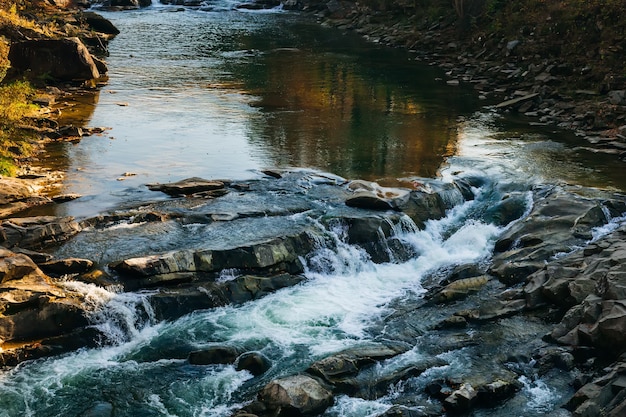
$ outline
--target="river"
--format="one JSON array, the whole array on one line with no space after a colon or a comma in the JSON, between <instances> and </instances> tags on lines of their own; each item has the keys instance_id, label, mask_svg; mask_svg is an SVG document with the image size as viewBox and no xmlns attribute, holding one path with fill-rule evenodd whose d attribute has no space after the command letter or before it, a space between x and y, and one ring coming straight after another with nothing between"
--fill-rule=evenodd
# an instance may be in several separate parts
<instances>
[{"instance_id":1,"label":"river","mask_svg":"<svg viewBox=\"0 0 626 417\"><path fill-rule=\"evenodd\" d=\"M110 45L109 82L102 90L88 125L107 127L106 133L58 149L67 162L65 189L85 197L59 207L56 214L83 217L141 204L170 204L168 198L148 190L144 184L174 181L193 176L269 183L262 170L296 168L295 181L284 186L296 190L305 179L338 176L395 185L420 177L448 179L461 172L491 179L476 190L476 199L456 205L443 219L429 222L423 231L408 225L397 232L403 243L415 249L416 257L405 262L372 263L360 248L344 243L340 231L328 231L337 242L331 249L323 247L306 259L305 282L244 304L199 311L168 322L155 321L148 292L123 293L76 283L98 306L91 319L113 343L24 364L0 375L0 416L226 416L250 399L253 392L272 378L301 371L319 357L380 338L380 331L400 301L418 303L424 292L422 281L458 264L487 262L497 238L507 226L491 224L483 218L487 209L506 194L525 196L533 184L560 183L625 190L626 183L615 160L582 150L582 140L571 134L497 115L477 98L471 86L447 86L442 70L415 61L409 52L378 47L350 34L319 26L308 18L280 10L238 11L231 2L220 0L195 9L155 5L139 11L104 13L122 32ZM90 257L101 263L179 248L245 242L317 224L331 204L332 196L305 192L290 201L274 190L269 201L246 202L255 207L298 205L300 200L318 207L303 214L261 218L220 232L202 224L169 225L157 228L123 226L87 233L58 249L56 255ZM324 416L378 416L402 397L420 403L427 379L462 374L471 366L488 373L491 366L462 349L432 353L447 362L373 400L340 395ZM478 416L558 415L558 408L571 392L564 375L557 373L541 378L521 377L522 389L516 397L498 409L477 411ZM275 365L260 380L229 365L192 366L183 358L188 351L226 342L264 353ZM547 331L545 325L511 319L501 325L518 334L521 343ZM408 352L383 365L389 369L422 358L433 348L424 335ZM424 327L444 313L431 313L437 317L424 317Z\"/></svg>"}]
</instances>

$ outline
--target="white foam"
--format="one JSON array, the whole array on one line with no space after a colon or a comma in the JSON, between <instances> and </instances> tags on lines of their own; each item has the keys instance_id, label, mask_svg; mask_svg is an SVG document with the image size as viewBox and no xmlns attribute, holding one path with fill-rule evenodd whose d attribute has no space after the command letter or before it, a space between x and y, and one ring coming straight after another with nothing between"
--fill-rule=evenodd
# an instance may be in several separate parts
<instances>
[{"instance_id":1,"label":"white foam","mask_svg":"<svg viewBox=\"0 0 626 417\"><path fill-rule=\"evenodd\" d=\"M549 387L545 382L540 379L535 379L533 380L525 376L521 376L519 379L523 386L522 394L529 398L524 408L528 411L543 412L551 412L555 407L556 403L559 399L554 390Z\"/></svg>"}]
</instances>

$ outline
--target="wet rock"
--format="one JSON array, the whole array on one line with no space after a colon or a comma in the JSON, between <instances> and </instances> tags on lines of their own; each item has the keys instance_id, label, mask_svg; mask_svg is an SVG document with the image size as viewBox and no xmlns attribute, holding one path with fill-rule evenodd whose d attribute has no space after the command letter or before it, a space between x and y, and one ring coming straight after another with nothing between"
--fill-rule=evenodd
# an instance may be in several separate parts
<instances>
[{"instance_id":1,"label":"wet rock","mask_svg":"<svg viewBox=\"0 0 626 417\"><path fill-rule=\"evenodd\" d=\"M478 392L469 384L464 384L443 400L444 408L451 413L465 413L471 410L477 402L478 396Z\"/></svg>"},{"instance_id":2,"label":"wet rock","mask_svg":"<svg viewBox=\"0 0 626 417\"><path fill-rule=\"evenodd\" d=\"M609 92L608 91L607 97L608 95L609 102L614 105L618 105L623 103L626 95L626 91L624 90L614 90Z\"/></svg>"},{"instance_id":3,"label":"wet rock","mask_svg":"<svg viewBox=\"0 0 626 417\"><path fill-rule=\"evenodd\" d=\"M348 377L355 376L366 366L374 364L379 361L388 359L406 351L406 348L399 346L373 345L374 346L357 347L346 350L317 361L310 366L307 371L322 378L329 383L336 383Z\"/></svg>"},{"instance_id":4,"label":"wet rock","mask_svg":"<svg viewBox=\"0 0 626 417\"><path fill-rule=\"evenodd\" d=\"M460 316L456 315L452 315L436 324L435 329L453 329L464 328L468 326L468 323L465 317Z\"/></svg>"},{"instance_id":5,"label":"wet rock","mask_svg":"<svg viewBox=\"0 0 626 417\"><path fill-rule=\"evenodd\" d=\"M151 0L106 0L102 2L102 5L108 8L115 10L116 8L125 9L136 9L145 7L149 7L152 3Z\"/></svg>"},{"instance_id":6,"label":"wet rock","mask_svg":"<svg viewBox=\"0 0 626 417\"><path fill-rule=\"evenodd\" d=\"M354 192L354 195L350 197L345 201L347 206L375 210L399 210L399 206L403 205L409 198L409 190L395 188L383 187L374 182L368 182L360 180L356 180L348 183L348 189Z\"/></svg>"},{"instance_id":7,"label":"wet rock","mask_svg":"<svg viewBox=\"0 0 626 417\"><path fill-rule=\"evenodd\" d=\"M484 216L486 221L490 222L498 226L505 226L522 217L526 210L526 197L523 195L509 195L498 203L488 209Z\"/></svg>"},{"instance_id":8,"label":"wet rock","mask_svg":"<svg viewBox=\"0 0 626 417\"><path fill-rule=\"evenodd\" d=\"M421 417L438 416L443 415L444 412L441 408L437 409L433 407L427 408L421 405L420 406L412 408L404 406L394 406L392 407L384 413L377 416L378 417Z\"/></svg>"},{"instance_id":9,"label":"wet rock","mask_svg":"<svg viewBox=\"0 0 626 417\"><path fill-rule=\"evenodd\" d=\"M212 308L227 305L229 302L220 289L215 283L204 283L198 284L179 285L173 288L162 288L155 294L150 297L150 303L154 311L155 317L159 320L172 320L194 311Z\"/></svg>"},{"instance_id":10,"label":"wet rock","mask_svg":"<svg viewBox=\"0 0 626 417\"><path fill-rule=\"evenodd\" d=\"M28 256L31 260L37 264L44 263L49 261L53 259L53 255L45 253L33 251L26 249L18 248L16 247L11 249L14 253L21 254Z\"/></svg>"},{"instance_id":11,"label":"wet rock","mask_svg":"<svg viewBox=\"0 0 626 417\"><path fill-rule=\"evenodd\" d=\"M534 94L530 94L520 97L519 97L504 101L500 103L495 106L496 109L513 108L524 103L525 102L530 101L538 97L540 95L537 93L532 93Z\"/></svg>"},{"instance_id":12,"label":"wet rock","mask_svg":"<svg viewBox=\"0 0 626 417\"><path fill-rule=\"evenodd\" d=\"M271 362L266 356L259 352L246 352L239 356L235 362L236 370L240 371L245 370L249 371L252 375L257 376L261 375L268 371L271 368L272 364Z\"/></svg>"},{"instance_id":13,"label":"wet rock","mask_svg":"<svg viewBox=\"0 0 626 417\"><path fill-rule=\"evenodd\" d=\"M521 388L521 384L516 381L507 381L499 379L477 387L478 393L478 402L481 406L490 408L496 406L503 401L513 396Z\"/></svg>"},{"instance_id":14,"label":"wet rock","mask_svg":"<svg viewBox=\"0 0 626 417\"><path fill-rule=\"evenodd\" d=\"M75 193L65 193L67 194L62 194L52 197L53 202L58 204L67 202L72 201L78 199L82 197L82 195Z\"/></svg>"},{"instance_id":15,"label":"wet rock","mask_svg":"<svg viewBox=\"0 0 626 417\"><path fill-rule=\"evenodd\" d=\"M322 413L333 403L333 397L331 392L315 379L306 375L295 375L272 381L263 388L259 394L259 400L265 404L269 410L274 411L276 416L310 416Z\"/></svg>"},{"instance_id":16,"label":"wet rock","mask_svg":"<svg viewBox=\"0 0 626 417\"><path fill-rule=\"evenodd\" d=\"M60 39L37 39L11 43L9 58L11 63L12 71L20 75L26 75L30 77L40 77L45 76L65 81L98 79L100 75L90 53L82 42L77 38L64 38Z\"/></svg>"},{"instance_id":17,"label":"wet rock","mask_svg":"<svg viewBox=\"0 0 626 417\"><path fill-rule=\"evenodd\" d=\"M94 266L94 262L88 259L72 258L66 258L68 259L54 260L39 264L39 266L45 273L57 275L74 274L79 274L87 272Z\"/></svg>"},{"instance_id":18,"label":"wet rock","mask_svg":"<svg viewBox=\"0 0 626 417\"><path fill-rule=\"evenodd\" d=\"M558 254L571 252L574 247L582 245L593 237L592 230L607 223L606 210L613 215L619 215L626 210L624 198L620 196L611 196L612 198L595 198L592 191L587 189L593 196L587 197L580 194L581 190L571 190L559 187L555 187L536 193L533 209L528 217L522 221L516 223L504 233L496 243L492 266L489 271L497 276L500 281L507 285L513 285L526 281L531 274L544 268L547 261Z\"/></svg>"},{"instance_id":19,"label":"wet rock","mask_svg":"<svg viewBox=\"0 0 626 417\"><path fill-rule=\"evenodd\" d=\"M487 284L489 280L489 276L481 276L463 279L455 281L447 285L442 289L435 293L432 298L433 302L438 303L444 303L462 299L466 297L470 294L479 291L483 286Z\"/></svg>"},{"instance_id":20,"label":"wet rock","mask_svg":"<svg viewBox=\"0 0 626 417\"><path fill-rule=\"evenodd\" d=\"M257 276L247 275L241 276L224 284L223 294L231 303L240 304L252 300L260 298L279 289L293 286L303 281L305 278L299 275L283 274L268 276Z\"/></svg>"},{"instance_id":21,"label":"wet rock","mask_svg":"<svg viewBox=\"0 0 626 417\"><path fill-rule=\"evenodd\" d=\"M209 192L217 190L222 190L227 186L223 181L209 180L196 177L191 178L185 179L177 182L164 184L147 184L148 188L152 191L160 191L172 196L189 195L206 192Z\"/></svg>"},{"instance_id":22,"label":"wet rock","mask_svg":"<svg viewBox=\"0 0 626 417\"><path fill-rule=\"evenodd\" d=\"M447 207L445 201L439 193L434 192L412 191L408 200L403 203L400 208L402 212L408 215L413 221L419 229L424 229L426 220L435 220L443 218Z\"/></svg>"},{"instance_id":23,"label":"wet rock","mask_svg":"<svg viewBox=\"0 0 626 417\"><path fill-rule=\"evenodd\" d=\"M240 354L239 350L231 346L213 346L202 350L191 352L188 357L188 363L195 365L229 364L234 364Z\"/></svg>"},{"instance_id":24,"label":"wet rock","mask_svg":"<svg viewBox=\"0 0 626 417\"><path fill-rule=\"evenodd\" d=\"M65 241L77 234L83 228L71 217L60 218L49 216L38 216L40 217L16 218L5 220L0 223L0 244L8 248L17 247L28 249L39 249L47 246Z\"/></svg>"},{"instance_id":25,"label":"wet rock","mask_svg":"<svg viewBox=\"0 0 626 417\"><path fill-rule=\"evenodd\" d=\"M82 303L83 296L67 290L56 285L25 255L13 253L3 248L0 254L0 271L2 271L2 281L0 285L0 339L5 341L16 340L33 340L60 335L88 325Z\"/></svg>"},{"instance_id":26,"label":"wet rock","mask_svg":"<svg viewBox=\"0 0 626 417\"><path fill-rule=\"evenodd\" d=\"M394 228L401 224L402 220L402 215L392 213L382 215L346 216L330 218L324 218L323 223L331 229L338 227L345 229L346 239L347 243L359 246L367 252L373 262L378 263L407 260L414 255L414 249L410 246L403 243L394 237Z\"/></svg>"},{"instance_id":27,"label":"wet rock","mask_svg":"<svg viewBox=\"0 0 626 417\"><path fill-rule=\"evenodd\" d=\"M127 279L178 273L218 272L224 269L236 269L242 271L285 271L291 273L301 273L303 269L299 256L307 254L313 248L314 242L307 232L297 235L274 239L252 245L222 250L200 250L196 251L188 250L128 259L112 264L112 268L122 274Z\"/></svg>"}]
</instances>

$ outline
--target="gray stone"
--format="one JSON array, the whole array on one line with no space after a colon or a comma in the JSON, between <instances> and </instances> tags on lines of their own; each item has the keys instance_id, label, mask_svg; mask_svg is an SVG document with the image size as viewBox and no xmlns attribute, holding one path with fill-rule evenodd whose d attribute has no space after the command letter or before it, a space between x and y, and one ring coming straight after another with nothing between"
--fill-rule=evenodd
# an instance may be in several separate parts
<instances>
[{"instance_id":1,"label":"gray stone","mask_svg":"<svg viewBox=\"0 0 626 417\"><path fill-rule=\"evenodd\" d=\"M333 394L315 379L309 376L301 374L278 379L271 382L264 387L259 394L259 399L271 410L275 410L277 416L292 416L296 415L309 416L320 414L324 412L333 402Z\"/></svg>"},{"instance_id":2,"label":"gray stone","mask_svg":"<svg viewBox=\"0 0 626 417\"><path fill-rule=\"evenodd\" d=\"M198 193L220 190L224 189L226 185L223 181L213 180L208 180L196 177L192 177L174 183L158 184L148 184L147 187L152 191L160 191L169 195L177 196L178 195L190 195Z\"/></svg>"},{"instance_id":3,"label":"gray stone","mask_svg":"<svg viewBox=\"0 0 626 417\"><path fill-rule=\"evenodd\" d=\"M610 91L607 95L610 103L614 105L618 105L623 103L626 94L626 90L612 90L614 91Z\"/></svg>"}]
</instances>

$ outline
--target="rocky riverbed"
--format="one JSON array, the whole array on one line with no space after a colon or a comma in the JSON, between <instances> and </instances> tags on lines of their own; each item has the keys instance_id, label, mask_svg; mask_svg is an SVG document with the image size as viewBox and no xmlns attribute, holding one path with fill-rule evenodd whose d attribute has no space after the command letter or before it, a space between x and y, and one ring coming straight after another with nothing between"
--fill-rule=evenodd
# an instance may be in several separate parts
<instances>
[{"instance_id":1,"label":"rocky riverbed","mask_svg":"<svg viewBox=\"0 0 626 417\"><path fill-rule=\"evenodd\" d=\"M556 372L572 387L562 405L576 417L600 412L618 417L624 408L621 355L626 347L623 266L625 228L619 222L626 209L625 196L592 189L562 186L535 186L530 190L508 191L480 217L492 225L507 228L494 244L494 254L487 263L457 265L451 269L434 271L423 283L427 293L393 303L393 312L370 327L371 343L315 360L301 373L280 377L261 388L256 399L234 415L317 415L333 404L335 396L347 395L371 400L386 394L393 385L409 383L421 375L421 392L397 396L394 406L382 415L440 415L501 406L514 399L525 378ZM450 182L417 178L407 188L387 188L363 181L347 181L334 175L303 171L268 171L266 178L245 182L193 178L170 184L151 184L150 189L174 196L168 200L155 202L80 221L50 217L5 219L1 225L3 243L2 264L2 362L7 367L26 360L111 341L90 320L96 310L106 307L94 302L83 285L126 291L146 291L155 320L171 320L197 310L249 302L283 288L300 285L316 248L337 248L329 231L341 227L343 242L362 248L375 263L401 262L415 256L415 248L404 241L402 230L417 230L467 201L471 201L488 179L461 176ZM260 377L273 365L263 356L226 344L195 352L180 346L170 354L200 366L231 363ZM488 354L489 361L473 360L462 375L441 377L431 370L447 365L441 352L460 352L474 359ZM130 236L149 236L157 231L162 238L140 247ZM178 233L186 233L187 247L170 248ZM246 239L231 236L234 229L250 231ZM418 339L422 357L410 356ZM63 256L81 252L91 260ZM385 363L385 372L373 371ZM202 236L214 236L208 244Z\"/></svg>"}]
</instances>

